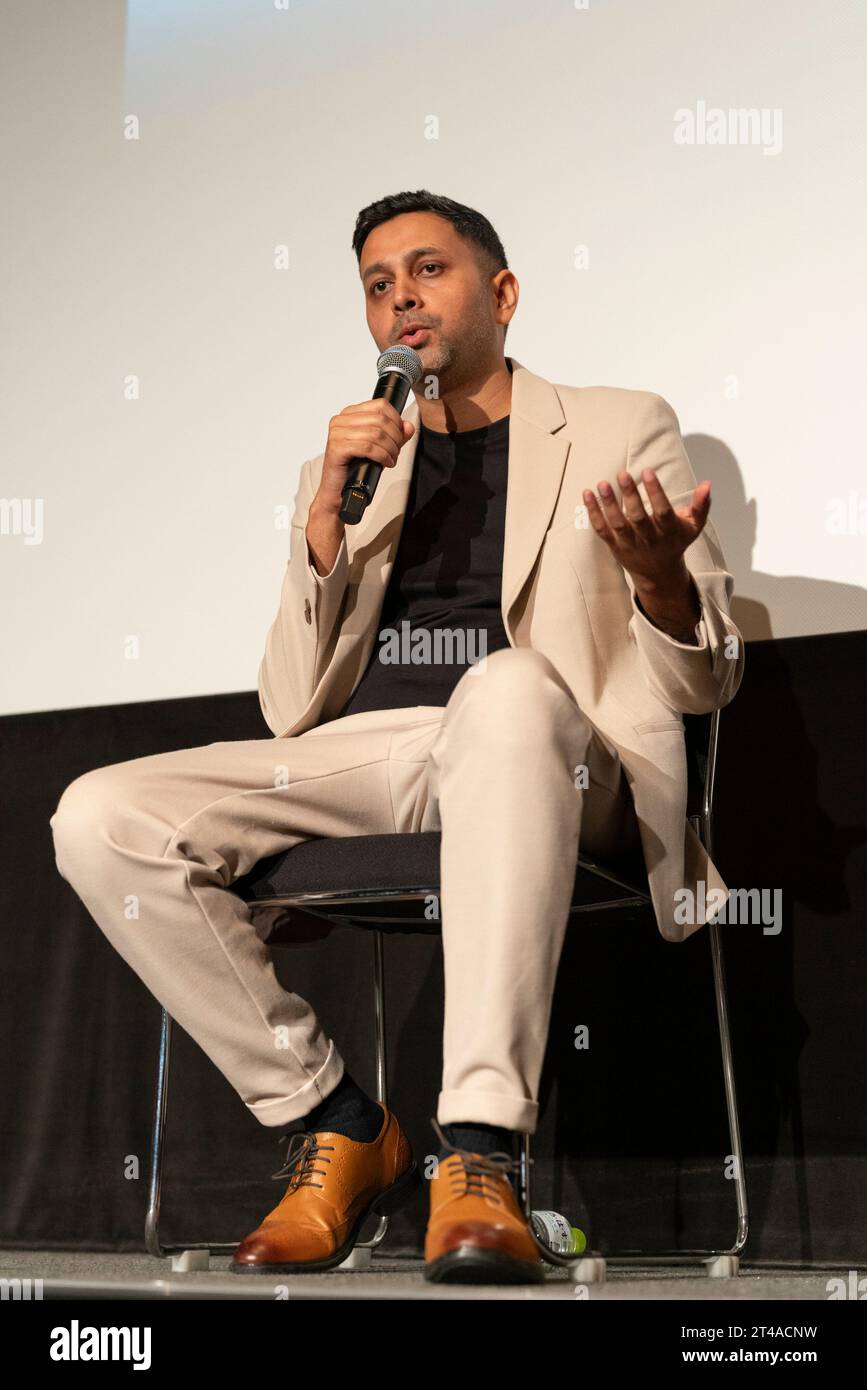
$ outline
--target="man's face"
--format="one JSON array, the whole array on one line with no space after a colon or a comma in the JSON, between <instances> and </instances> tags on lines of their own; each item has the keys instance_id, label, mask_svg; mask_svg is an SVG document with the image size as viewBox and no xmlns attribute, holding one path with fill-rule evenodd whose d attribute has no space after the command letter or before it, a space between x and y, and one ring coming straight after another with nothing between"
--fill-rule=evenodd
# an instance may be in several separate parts
<instances>
[{"instance_id":1,"label":"man's face","mask_svg":"<svg viewBox=\"0 0 867 1390\"><path fill-rule=\"evenodd\" d=\"M502 353L502 332L494 317L497 308L496 277L484 278L473 245L459 236L448 220L430 212L414 212L396 216L373 230L364 242L359 269L365 298L368 326L380 352L402 342L418 351L427 374L444 375L452 368L452 378L459 379L471 365L486 364ZM417 337L402 337L404 328L416 321L426 327Z\"/></svg>"}]
</instances>

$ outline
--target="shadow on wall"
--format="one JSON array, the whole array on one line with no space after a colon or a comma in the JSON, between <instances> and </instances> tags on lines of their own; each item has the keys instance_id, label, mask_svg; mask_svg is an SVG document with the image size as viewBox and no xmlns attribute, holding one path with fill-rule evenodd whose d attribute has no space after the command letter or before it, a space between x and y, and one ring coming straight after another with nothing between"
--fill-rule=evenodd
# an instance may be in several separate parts
<instances>
[{"instance_id":1,"label":"shadow on wall","mask_svg":"<svg viewBox=\"0 0 867 1390\"><path fill-rule=\"evenodd\" d=\"M753 570L752 558L758 523L756 499L747 500L743 479L735 456L720 439L702 434L684 436L684 443L698 481L708 477L712 483L711 517L721 542L728 568L735 578L731 614L747 641L787 636L862 630L867 628L867 590L858 586L795 575L774 575ZM852 544L858 543L855 536L842 538ZM770 518L762 518L764 526L773 524Z\"/></svg>"}]
</instances>

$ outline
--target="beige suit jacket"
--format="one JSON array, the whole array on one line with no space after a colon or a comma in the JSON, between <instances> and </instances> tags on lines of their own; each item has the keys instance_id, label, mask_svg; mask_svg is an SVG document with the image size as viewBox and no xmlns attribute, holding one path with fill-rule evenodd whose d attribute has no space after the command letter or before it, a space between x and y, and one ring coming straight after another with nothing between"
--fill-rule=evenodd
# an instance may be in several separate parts
<instances>
[{"instance_id":1,"label":"beige suit jacket","mask_svg":"<svg viewBox=\"0 0 867 1390\"><path fill-rule=\"evenodd\" d=\"M501 610L510 644L537 649L550 659L599 733L619 753L634 801L657 922L664 939L680 942L703 925L720 900L703 910L707 892L727 889L686 818L687 782L682 713L707 713L728 703L737 691L743 671L743 640L728 610L733 585L711 520L684 556L702 601L697 646L678 642L653 625L637 607L631 580L586 521L581 493L606 478L620 497L616 474L626 468L640 484L640 469L653 466L673 505L686 505L696 482L672 407L656 393L625 388L553 384L513 359ZM413 395L404 413L417 427L392 468L383 470L375 496L359 524L347 527L333 569L323 578L310 563L305 534L309 508L320 482L324 453L304 462L295 501L290 548L278 612L268 634L258 681L261 710L275 737L297 736L340 711L360 679L377 639L380 611L399 542L418 439L419 408ZM697 910L687 922L677 891L689 889Z\"/></svg>"}]
</instances>

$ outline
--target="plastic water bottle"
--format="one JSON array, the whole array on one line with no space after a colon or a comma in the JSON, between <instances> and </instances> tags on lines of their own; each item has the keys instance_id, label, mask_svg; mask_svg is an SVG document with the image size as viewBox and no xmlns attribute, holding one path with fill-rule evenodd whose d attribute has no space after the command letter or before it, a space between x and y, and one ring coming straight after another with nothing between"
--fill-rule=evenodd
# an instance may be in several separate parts
<instances>
[{"instance_id":1,"label":"plastic water bottle","mask_svg":"<svg viewBox=\"0 0 867 1390\"><path fill-rule=\"evenodd\" d=\"M579 1254L585 1251L587 1247L586 1237L580 1229L571 1225L567 1218L558 1212L550 1210L533 1211L530 1215L530 1223L537 1237L553 1251L563 1255Z\"/></svg>"}]
</instances>

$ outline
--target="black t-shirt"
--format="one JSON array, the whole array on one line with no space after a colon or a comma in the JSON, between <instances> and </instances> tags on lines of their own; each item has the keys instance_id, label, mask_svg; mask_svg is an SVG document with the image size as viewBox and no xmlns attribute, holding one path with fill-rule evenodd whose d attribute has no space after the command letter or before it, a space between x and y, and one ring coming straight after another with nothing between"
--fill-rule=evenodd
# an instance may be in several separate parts
<instances>
[{"instance_id":1,"label":"black t-shirt","mask_svg":"<svg viewBox=\"0 0 867 1390\"><path fill-rule=\"evenodd\" d=\"M364 711L420 705L445 706L458 680L478 659L510 645L502 622L501 599L508 457L509 415L486 426L458 432L434 432L421 425L404 523L379 622L378 638L360 683L336 718Z\"/></svg>"}]
</instances>

